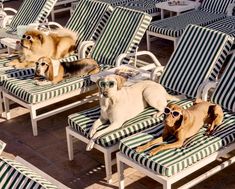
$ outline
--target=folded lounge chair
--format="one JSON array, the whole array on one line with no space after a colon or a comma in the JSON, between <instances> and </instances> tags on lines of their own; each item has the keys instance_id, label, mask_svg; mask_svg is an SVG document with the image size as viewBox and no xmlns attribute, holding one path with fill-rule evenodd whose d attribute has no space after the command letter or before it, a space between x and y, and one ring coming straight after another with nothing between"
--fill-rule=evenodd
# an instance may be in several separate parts
<instances>
[{"instance_id":1,"label":"folded lounge chair","mask_svg":"<svg viewBox=\"0 0 235 189\"><path fill-rule=\"evenodd\" d=\"M4 103L8 118L9 120L9 99L20 104L21 105L30 110L33 133L35 137L38 134L37 129L37 121L66 110L85 103L95 98L83 99L78 102L73 103L39 115L36 114L36 111L41 108L45 107L81 94L96 88L96 85L91 81L89 76L80 78L74 77L63 81L55 85L37 86L32 78L32 76L17 78L9 78L3 82L3 93ZM118 7L117 6L111 15L104 29L91 52L90 57L95 59L100 65L102 69L115 66L115 60L118 55L122 53L129 53L135 51L143 36L151 20L151 16L144 13L124 8ZM119 31L114 33L111 31Z\"/></svg>"},{"instance_id":2,"label":"folded lounge chair","mask_svg":"<svg viewBox=\"0 0 235 189\"><path fill-rule=\"evenodd\" d=\"M142 153L138 153L135 151L136 147L140 146L161 135L163 130L163 124L160 124L152 128L122 140L120 143L120 151L117 155L119 178L119 189L124 189L124 184L123 165L125 164L141 172L162 184L164 189L171 189L174 183L188 176L192 173L217 160L217 159L235 149L235 104L234 81L235 59L235 55L234 55L218 84L212 96L211 101L221 105L224 111L224 118L223 122L220 126L216 127L211 136L205 136L206 128L202 128L197 134L186 140L181 148L166 150L159 153L150 158L148 155L148 150ZM195 185L235 162L235 158L234 156L219 165L213 167L213 168L181 186L180 189L190 188ZM212 86L216 86L215 82ZM206 97L205 92L204 93L204 97ZM209 87L205 87L206 90Z\"/></svg>"},{"instance_id":3,"label":"folded lounge chair","mask_svg":"<svg viewBox=\"0 0 235 189\"><path fill-rule=\"evenodd\" d=\"M187 95L190 98L180 101L179 104L184 107L192 106L192 98L197 97L197 89L203 86L202 83L207 80L215 80L232 45L232 38L225 34L197 26L190 25L186 30L181 39L178 46L167 65L161 79L160 83L172 93L178 93ZM118 150L118 144L121 139L146 129L154 126L162 120L163 116L156 119L152 117L156 112L155 109L149 107L143 112L136 117L128 121L119 129L102 136L96 141L94 148L104 153L106 173L107 180L111 183L111 177L112 173L111 169L113 162L111 158L112 153ZM100 116L100 107L96 107L94 108L70 115L68 119L69 126L66 129L69 158L71 161L73 158L73 137L88 144L89 140L88 134L93 123ZM108 127L108 123L100 127L99 129ZM156 74L160 71L162 67L157 67ZM128 56L127 54L120 57L124 58ZM131 53L137 55L143 53Z\"/></svg>"},{"instance_id":4,"label":"folded lounge chair","mask_svg":"<svg viewBox=\"0 0 235 189\"><path fill-rule=\"evenodd\" d=\"M162 38L174 41L174 47L176 47L178 41L184 30L188 24L194 24L202 26L205 26L226 17L226 13L227 11L234 1L235 0L204 0L198 10L194 10L180 15L179 16L167 18L159 21L155 21L151 23L147 31L146 37L147 39L147 49L150 50L150 44L153 39L150 37L153 36L158 38Z\"/></svg>"}]
</instances>

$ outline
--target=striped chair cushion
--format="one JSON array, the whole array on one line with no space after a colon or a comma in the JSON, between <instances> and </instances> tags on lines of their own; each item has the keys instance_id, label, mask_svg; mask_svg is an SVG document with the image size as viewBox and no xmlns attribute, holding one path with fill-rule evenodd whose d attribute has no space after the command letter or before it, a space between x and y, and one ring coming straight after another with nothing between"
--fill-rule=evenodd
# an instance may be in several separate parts
<instances>
[{"instance_id":1,"label":"striped chair cushion","mask_svg":"<svg viewBox=\"0 0 235 189\"><path fill-rule=\"evenodd\" d=\"M134 1L132 0L98 0L102 2L109 3L111 6L116 7L117 6L121 6L127 4L129 2Z\"/></svg>"},{"instance_id":2,"label":"striped chair cushion","mask_svg":"<svg viewBox=\"0 0 235 189\"><path fill-rule=\"evenodd\" d=\"M13 160L2 157L0 157L0 188L3 189L14 189L12 188L21 189L57 189L57 187L31 170L20 163L17 162Z\"/></svg>"},{"instance_id":3,"label":"striped chair cushion","mask_svg":"<svg viewBox=\"0 0 235 189\"><path fill-rule=\"evenodd\" d=\"M35 80L33 80L33 75L31 76L25 76L22 71L20 73L24 76L20 77L19 76L19 72L14 72L13 74L17 74L18 78L7 78L9 79L3 81L3 88L13 95L18 97L20 99L28 103L33 103L33 104L48 100L62 95L81 88L90 86L93 82L91 81L89 76L83 77L82 78L74 77L69 79L65 79L61 82L55 85L49 85L39 86L35 84ZM26 74L28 74L29 70Z\"/></svg>"},{"instance_id":4,"label":"striped chair cushion","mask_svg":"<svg viewBox=\"0 0 235 189\"><path fill-rule=\"evenodd\" d=\"M131 159L149 169L161 175L166 176L171 176L181 171L208 156L219 150L225 146L235 141L235 114L225 112L225 117L223 123L212 132L214 133L210 136L205 135L206 127L202 128L197 134L186 140L181 148L177 148L163 151L149 158L149 151L155 147L148 148L145 152L139 153L135 152L136 147L144 144L162 135L163 128L163 124L160 124L153 128L144 131L126 138L120 141L120 151ZM173 142L173 140L169 141L166 142Z\"/></svg>"},{"instance_id":5,"label":"striped chair cushion","mask_svg":"<svg viewBox=\"0 0 235 189\"><path fill-rule=\"evenodd\" d=\"M137 10L145 12L149 14L154 14L160 12L158 8L156 8L155 4L157 3L167 1L165 0L147 0L143 1L133 1L129 3L126 4L125 7L129 7L128 8Z\"/></svg>"},{"instance_id":6,"label":"striped chair cushion","mask_svg":"<svg viewBox=\"0 0 235 189\"><path fill-rule=\"evenodd\" d=\"M231 58L229 63L217 86L212 96L212 101L216 103L221 105L224 108L231 111L235 112L235 71L235 53Z\"/></svg>"},{"instance_id":7,"label":"striped chair cushion","mask_svg":"<svg viewBox=\"0 0 235 189\"><path fill-rule=\"evenodd\" d=\"M235 36L234 34L235 32L235 16L229 16L231 17L227 17L221 20L215 22L206 26L205 27L216 30L222 32L223 32L232 36Z\"/></svg>"},{"instance_id":8,"label":"striped chair cushion","mask_svg":"<svg viewBox=\"0 0 235 189\"><path fill-rule=\"evenodd\" d=\"M104 29L91 52L90 56L96 60L99 64L110 65L115 66L115 58L122 53L127 53L134 52L138 46L147 28L151 21L151 16L145 13L125 8L120 7L116 7L109 19ZM128 59L124 61L129 61Z\"/></svg>"},{"instance_id":9,"label":"striped chair cushion","mask_svg":"<svg viewBox=\"0 0 235 189\"><path fill-rule=\"evenodd\" d=\"M202 10L215 13L226 13L227 9L230 4L234 2L234 0L203 0L201 7L201 11Z\"/></svg>"},{"instance_id":10,"label":"striped chair cushion","mask_svg":"<svg viewBox=\"0 0 235 189\"><path fill-rule=\"evenodd\" d=\"M24 0L19 9L18 10L17 14L14 16L10 24L6 29L8 30L6 31L16 31L17 26L20 25L27 25L36 21L37 22L43 22L48 16L53 7L57 0L44 0L36 1L28 0Z\"/></svg>"},{"instance_id":11,"label":"striped chair cushion","mask_svg":"<svg viewBox=\"0 0 235 189\"><path fill-rule=\"evenodd\" d=\"M151 23L148 29L148 31L154 32L160 34L173 37L180 37L188 24L194 24L198 25L203 26L207 25L223 18L227 15L223 14L216 14L199 10L195 10L193 11L187 12L180 15L176 17L170 17L163 20L155 21Z\"/></svg>"},{"instance_id":12,"label":"striped chair cushion","mask_svg":"<svg viewBox=\"0 0 235 189\"><path fill-rule=\"evenodd\" d=\"M212 80L216 79L221 68L231 48L233 42L233 38L223 33L206 28L201 27L193 25L189 25L186 29L179 42L177 48L172 55L160 79L160 83L165 87L170 90L175 91L179 93L184 94L190 97L195 98L197 93L197 90L200 84L207 79Z\"/></svg>"},{"instance_id":13,"label":"striped chair cushion","mask_svg":"<svg viewBox=\"0 0 235 189\"><path fill-rule=\"evenodd\" d=\"M113 9L109 4L97 1L89 0L81 0L76 7L76 8L73 14L68 21L66 25L66 28L68 28L78 33L78 39L77 44L79 44L83 41L94 40L95 42L102 31L107 21L113 10Z\"/></svg>"},{"instance_id":14,"label":"striped chair cushion","mask_svg":"<svg viewBox=\"0 0 235 189\"><path fill-rule=\"evenodd\" d=\"M126 137L141 131L148 128L155 126L158 123L163 120L163 115L156 119L152 116L157 112L154 108L150 107L145 109L145 111L144 111L134 118L129 120L123 124L121 128L113 131L99 138L96 142L98 144L105 147L108 147L118 143L120 140ZM90 129L93 125L94 121L98 119L100 115L100 109L101 108L97 107L85 111L73 114L68 117L68 122L70 127L75 131L83 135L88 138L88 136ZM177 102L177 103L184 107L188 107L192 105L192 101L190 100L184 100ZM109 126L109 124L105 124L101 126L100 126L98 130L101 130Z\"/></svg>"}]
</instances>

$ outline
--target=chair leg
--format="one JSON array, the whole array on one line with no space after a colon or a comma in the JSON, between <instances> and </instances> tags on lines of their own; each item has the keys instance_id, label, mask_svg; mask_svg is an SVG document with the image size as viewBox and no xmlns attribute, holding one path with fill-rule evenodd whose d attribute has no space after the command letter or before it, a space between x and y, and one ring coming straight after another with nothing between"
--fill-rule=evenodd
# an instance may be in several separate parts
<instances>
[{"instance_id":1,"label":"chair leg","mask_svg":"<svg viewBox=\"0 0 235 189\"><path fill-rule=\"evenodd\" d=\"M112 182L112 166L111 157L111 153L110 153L106 151L104 154L105 163L106 175L106 179L109 184L113 183Z\"/></svg>"},{"instance_id":2,"label":"chair leg","mask_svg":"<svg viewBox=\"0 0 235 189\"><path fill-rule=\"evenodd\" d=\"M3 104L4 106L3 102L3 98L1 90L0 91L0 114L2 118L3 116L3 112L4 114L3 108Z\"/></svg>"},{"instance_id":3,"label":"chair leg","mask_svg":"<svg viewBox=\"0 0 235 189\"><path fill-rule=\"evenodd\" d=\"M54 8L51 12L51 18L54 23L55 19Z\"/></svg>"},{"instance_id":4,"label":"chair leg","mask_svg":"<svg viewBox=\"0 0 235 189\"><path fill-rule=\"evenodd\" d=\"M151 44L150 38L150 34L149 36L148 32L146 32L146 36L147 46L147 50L150 51L151 46L150 42Z\"/></svg>"},{"instance_id":5,"label":"chair leg","mask_svg":"<svg viewBox=\"0 0 235 189\"><path fill-rule=\"evenodd\" d=\"M124 163L119 160L117 160L117 167L118 171L119 185L119 189L124 189L125 188L124 179Z\"/></svg>"},{"instance_id":6,"label":"chair leg","mask_svg":"<svg viewBox=\"0 0 235 189\"><path fill-rule=\"evenodd\" d=\"M67 142L68 153L69 159L70 161L74 159L73 144L73 139L72 135L69 134L69 130L70 129L66 128L66 132Z\"/></svg>"},{"instance_id":7,"label":"chair leg","mask_svg":"<svg viewBox=\"0 0 235 189\"><path fill-rule=\"evenodd\" d=\"M5 111L6 119L9 120L11 119L10 112L10 106L9 108L10 105L9 100L6 96L5 97L3 93L3 98Z\"/></svg>"},{"instance_id":8,"label":"chair leg","mask_svg":"<svg viewBox=\"0 0 235 189\"><path fill-rule=\"evenodd\" d=\"M33 133L33 136L37 136L38 134L37 122L36 117L36 110L35 109L31 107L30 110L31 121Z\"/></svg>"}]
</instances>

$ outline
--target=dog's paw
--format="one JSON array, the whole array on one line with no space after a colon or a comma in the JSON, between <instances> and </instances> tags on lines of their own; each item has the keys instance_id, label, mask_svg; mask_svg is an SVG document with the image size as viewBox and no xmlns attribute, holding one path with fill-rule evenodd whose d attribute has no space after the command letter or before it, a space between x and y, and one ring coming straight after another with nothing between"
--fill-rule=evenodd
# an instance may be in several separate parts
<instances>
[{"instance_id":1,"label":"dog's paw","mask_svg":"<svg viewBox=\"0 0 235 189\"><path fill-rule=\"evenodd\" d=\"M142 153L141 152L145 151L145 147L144 146L140 146L136 148L136 152L138 153Z\"/></svg>"},{"instance_id":2,"label":"dog's paw","mask_svg":"<svg viewBox=\"0 0 235 189\"><path fill-rule=\"evenodd\" d=\"M95 144L95 140L93 139L91 139L88 143L86 149L86 151L88 151L92 150Z\"/></svg>"}]
</instances>

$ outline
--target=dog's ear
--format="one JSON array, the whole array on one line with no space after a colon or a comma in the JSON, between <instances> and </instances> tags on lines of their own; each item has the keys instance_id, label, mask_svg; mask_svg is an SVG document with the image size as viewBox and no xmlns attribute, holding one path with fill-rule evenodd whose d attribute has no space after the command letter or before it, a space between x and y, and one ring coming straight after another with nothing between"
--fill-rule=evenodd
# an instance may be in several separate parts
<instances>
[{"instance_id":1,"label":"dog's ear","mask_svg":"<svg viewBox=\"0 0 235 189\"><path fill-rule=\"evenodd\" d=\"M123 76L116 75L115 78L117 82L117 89L120 90L123 86L126 81L126 78L122 77Z\"/></svg>"},{"instance_id":2,"label":"dog's ear","mask_svg":"<svg viewBox=\"0 0 235 189\"><path fill-rule=\"evenodd\" d=\"M44 38L43 34L38 34L37 36L39 40L40 40L43 45L44 42Z\"/></svg>"},{"instance_id":3,"label":"dog's ear","mask_svg":"<svg viewBox=\"0 0 235 189\"><path fill-rule=\"evenodd\" d=\"M189 115L187 111L186 110L182 110L181 113L180 117L175 123L175 125L177 129L181 127L183 125L187 124L187 123L189 120Z\"/></svg>"}]
</instances>

